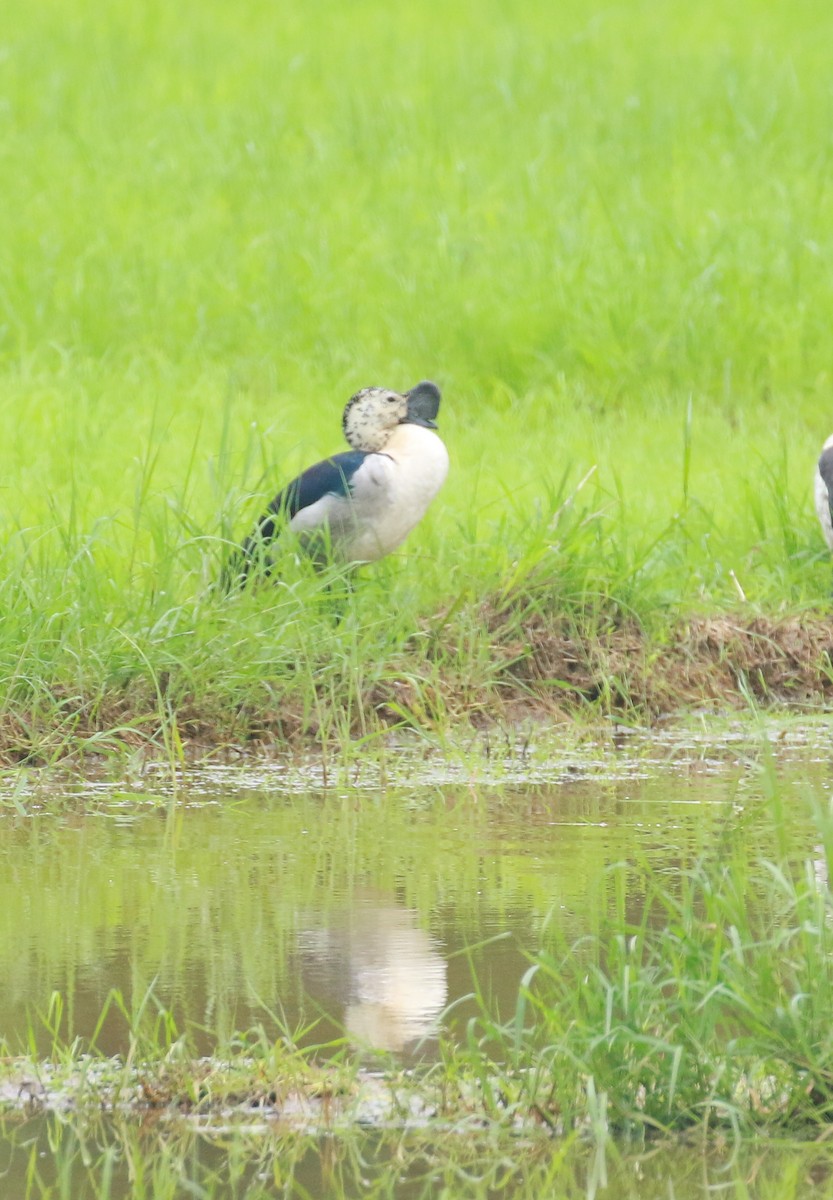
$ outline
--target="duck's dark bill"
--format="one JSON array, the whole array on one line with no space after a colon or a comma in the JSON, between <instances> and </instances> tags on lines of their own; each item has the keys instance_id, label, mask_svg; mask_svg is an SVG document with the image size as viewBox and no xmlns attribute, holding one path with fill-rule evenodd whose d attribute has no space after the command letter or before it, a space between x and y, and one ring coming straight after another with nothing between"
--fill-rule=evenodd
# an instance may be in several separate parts
<instances>
[{"instance_id":1,"label":"duck's dark bill","mask_svg":"<svg viewBox=\"0 0 833 1200\"><path fill-rule=\"evenodd\" d=\"M406 394L408 402L408 420L413 423L418 423L430 428L436 428L435 421L439 410L441 395L437 385L429 381L424 381L419 383Z\"/></svg>"}]
</instances>

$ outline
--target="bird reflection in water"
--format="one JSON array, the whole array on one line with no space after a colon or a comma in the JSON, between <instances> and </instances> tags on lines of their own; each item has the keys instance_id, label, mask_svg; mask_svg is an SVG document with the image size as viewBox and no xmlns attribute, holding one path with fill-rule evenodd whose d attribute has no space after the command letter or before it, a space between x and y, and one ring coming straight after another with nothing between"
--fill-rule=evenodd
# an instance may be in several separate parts
<instances>
[{"instance_id":1,"label":"bird reflection in water","mask_svg":"<svg viewBox=\"0 0 833 1200\"><path fill-rule=\"evenodd\" d=\"M447 965L435 940L418 923L418 912L392 903L389 897L362 897L354 904L347 929L307 930L302 936L302 955L309 966L314 959L334 983L344 1003L344 1025L356 1044L380 1050L399 1052L438 1033L438 1022L448 998Z\"/></svg>"}]
</instances>

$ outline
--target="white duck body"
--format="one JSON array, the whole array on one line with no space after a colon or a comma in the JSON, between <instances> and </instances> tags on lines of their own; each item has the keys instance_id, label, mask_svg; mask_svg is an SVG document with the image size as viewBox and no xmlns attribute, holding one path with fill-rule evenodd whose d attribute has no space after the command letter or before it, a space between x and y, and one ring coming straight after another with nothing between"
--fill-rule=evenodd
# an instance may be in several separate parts
<instances>
[{"instance_id":1,"label":"white duck body","mask_svg":"<svg viewBox=\"0 0 833 1200\"><path fill-rule=\"evenodd\" d=\"M269 548L287 527L298 535L313 558L323 564L331 556L348 565L372 562L395 550L419 521L444 483L449 469L448 451L435 431L441 396L437 385L426 379L405 393L378 387L365 388L350 398L341 421L350 449L314 464L280 491L224 571L226 586L244 582L254 568L270 575L274 563Z\"/></svg>"},{"instance_id":2,"label":"white duck body","mask_svg":"<svg viewBox=\"0 0 833 1200\"><path fill-rule=\"evenodd\" d=\"M382 451L367 453L362 463L350 477L348 495L327 494L295 514L289 523L289 529L301 535L320 531L323 525L328 527L332 552L342 561L357 564L375 561L396 549L419 522L446 480L450 459L444 443L433 430L414 424L400 424L393 429Z\"/></svg>"},{"instance_id":3,"label":"white duck body","mask_svg":"<svg viewBox=\"0 0 833 1200\"><path fill-rule=\"evenodd\" d=\"M816 512L828 547L833 552L833 512L830 507L833 500L833 434L824 444L816 469L814 491Z\"/></svg>"}]
</instances>

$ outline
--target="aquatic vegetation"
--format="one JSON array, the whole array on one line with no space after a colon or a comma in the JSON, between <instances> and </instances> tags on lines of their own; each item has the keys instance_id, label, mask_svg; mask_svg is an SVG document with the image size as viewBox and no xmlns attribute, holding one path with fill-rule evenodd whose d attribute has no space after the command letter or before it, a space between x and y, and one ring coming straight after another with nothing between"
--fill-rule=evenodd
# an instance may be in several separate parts
<instances>
[{"instance_id":1,"label":"aquatic vegetation","mask_svg":"<svg viewBox=\"0 0 833 1200\"><path fill-rule=\"evenodd\" d=\"M55 993L29 1021L25 1059L8 1053L0 1068L5 1106L63 1111L154 1112L198 1118L206 1128L234 1114L284 1121L303 1130L369 1123L494 1127L496 1133L568 1137L575 1132L602 1145L613 1134L646 1139L689 1131L739 1138L763 1129L802 1137L825 1136L833 1103L833 971L831 959L833 816L826 790L779 774L765 746L744 783L736 776L722 805L689 805L693 826L686 840L661 850L662 837L621 840L598 818L609 860L593 866L592 844L583 857L578 833L564 850L572 868L533 872L524 847L496 858L482 803L408 814L392 808L383 819L371 791L366 812L376 837L357 839L356 812L334 805L324 823L329 833L298 856L298 832L276 839L255 828L263 861L239 851L249 888L232 875L229 942L199 881L200 855L187 852L179 873L146 852L153 889L212 928L202 957L226 962L230 980L244 975L261 1011L249 1025L233 1024L234 999L220 971L210 988L196 987L159 948L202 936L199 924L186 934L160 914L156 954L136 943L127 974L137 986L131 997L112 987L94 1023L82 1028L80 997ZM437 894L456 895L463 926L479 903L492 863L495 911L512 912L509 896L536 896L526 946L511 968L520 984L498 990L480 970L476 940L452 954L418 934L421 913L434 911ZM302 1005L288 1018L277 998L290 999L278 963L290 940L320 963L324 924L313 915L316 888L333 904L337 871L348 872L354 894L343 950L332 959L340 974L360 982L347 993L344 1023ZM435 962L458 963L448 1009L410 1026L410 1045L419 1037L440 1049L405 1060L390 1055L389 1033L373 1039L370 1012L386 1005L377 981L395 975L400 1005L407 986L406 964L387 957L374 978L373 943L413 959L423 997ZM308 826L313 814L298 801L286 808L290 828ZM255 952L233 957L246 928L260 929ZM365 988L368 1009L360 1023L348 1015ZM83 941L94 947L83 908L74 912ZM469 994L461 994L460 966L471 965ZM271 878L283 878L285 887L266 902ZM104 856L109 874L120 860L110 849ZM360 902L370 878L376 888L366 906ZM326 887L314 877L325 868L331 873ZM577 822L567 812L561 838ZM87 968L76 953L70 973ZM153 903L143 900L139 909L152 918ZM114 891L106 907L125 906ZM142 984L155 961L158 977ZM16 978L12 960L3 975Z\"/></svg>"},{"instance_id":2,"label":"aquatic vegetation","mask_svg":"<svg viewBox=\"0 0 833 1200\"><path fill-rule=\"evenodd\" d=\"M765 1200L803 1200L809 1180L826 1182L833 1166L830 1151L822 1145L802 1147L773 1143L757 1148L710 1149L677 1144L640 1149L608 1146L604 1152L588 1155L577 1143L554 1152L551 1143L518 1139L496 1151L493 1138L472 1131L464 1138L453 1130L396 1132L370 1131L337 1139L275 1127L264 1133L247 1122L216 1135L183 1122L165 1126L151 1120L143 1126L100 1119L93 1128L81 1128L71 1119L34 1117L19 1123L5 1122L1 1131L10 1148L3 1178L20 1194L38 1200L58 1194L84 1200L123 1197L174 1198L187 1187L208 1198L260 1200L277 1195L300 1200L321 1195L347 1200L364 1196L424 1198L454 1196L480 1200L509 1197L533 1200L552 1191L568 1200L586 1200L609 1191L624 1200L636 1200L670 1191L680 1200L706 1200L716 1187L732 1186L738 1195Z\"/></svg>"},{"instance_id":3,"label":"aquatic vegetation","mask_svg":"<svg viewBox=\"0 0 833 1200\"><path fill-rule=\"evenodd\" d=\"M695 1124L705 1132L719 1126L746 1134L765 1128L826 1134L833 1108L833 965L833 895L830 889L833 815L828 798L809 800L815 834L811 846L795 832L794 815L776 784L761 801L731 815L718 842L693 865L655 869L637 859L611 867L617 904L590 933L574 940L564 936L564 925L554 922L525 976L512 1020L501 1024L487 1014L469 1025L466 1044L450 1051L449 1064L462 1064L462 1080L479 1082L479 1098L498 1121L516 1112L535 1112L550 1128L564 1130L582 1123L597 1137L611 1131L662 1135ZM505 1067L495 1071L493 1046Z\"/></svg>"},{"instance_id":4,"label":"aquatic vegetation","mask_svg":"<svg viewBox=\"0 0 833 1200\"><path fill-rule=\"evenodd\" d=\"M310 792L281 766L262 796L263 773L241 773L239 793L229 791L234 767L177 786L163 774L145 790L88 785L89 796L48 797L42 783L16 789L3 823L0 880L4 1044L0 1045L0 1129L7 1182L25 1179L29 1197L175 1195L185 1179L204 1195L316 1194L454 1195L598 1195L606 1185L635 1200L673 1181L675 1196L705 1197L718 1180L758 1198L805 1195L807 1173L826 1179L833 1078L830 862L833 840L825 730L815 744L784 729L770 742L731 730L717 742L702 728L652 746L637 736L628 750L566 750L549 786L521 784L522 772L545 771L548 759L467 762L468 781L418 786L364 778ZM324 970L332 982L316 1003L314 973ZM504 776L501 784L484 784L477 771ZM19 995L35 998L21 1022Z\"/></svg>"}]
</instances>

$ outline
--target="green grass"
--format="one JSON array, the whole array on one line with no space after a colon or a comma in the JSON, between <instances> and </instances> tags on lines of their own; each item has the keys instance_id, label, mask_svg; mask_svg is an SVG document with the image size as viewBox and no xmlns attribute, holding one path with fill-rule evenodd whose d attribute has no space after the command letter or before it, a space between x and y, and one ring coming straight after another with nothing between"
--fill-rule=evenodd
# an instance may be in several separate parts
<instances>
[{"instance_id":1,"label":"green grass","mask_svg":"<svg viewBox=\"0 0 833 1200\"><path fill-rule=\"evenodd\" d=\"M827 605L830 572L810 504L809 481L820 443L830 430L833 195L827 46L833 18L821 0L688 4L619 0L605 6L444 2L403 7L272 2L177 4L39 0L0 15L0 415L0 678L6 754L48 761L74 747L153 739L174 759L183 734L241 741L265 724L279 736L339 741L375 729L373 696L402 690L402 720L444 730L475 706L495 708L501 684L481 605L513 588L528 601L531 566L553 612L567 613L588 636L600 611L661 627L680 613L731 606L771 613ZM315 580L225 601L211 591L229 544L247 533L265 498L303 465L339 448L342 403L369 381L404 386L429 375L443 386L442 430L453 458L449 484L402 554L367 574L341 626L321 612ZM551 517L594 465L598 468L553 533Z\"/></svg>"},{"instance_id":2,"label":"green grass","mask_svg":"<svg viewBox=\"0 0 833 1200\"><path fill-rule=\"evenodd\" d=\"M592 934L573 943L555 928L525 976L513 1022L502 1026L487 1016L468 1029L468 1046L453 1048L449 1061L464 1063L463 1079L480 1078L486 1103L498 1119L530 1108L556 1130L584 1122L597 1137L619 1134L665 1135L693 1125L706 1132L723 1127L748 1136L770 1130L825 1137L833 1107L833 1043L831 1039L830 894L828 880L831 840L830 813L817 812L819 840L815 860L781 847L781 856L752 859L742 842L754 826L767 825L774 813L756 810L730 835L719 859L710 854L693 869L653 871L637 866L637 878L647 883L643 904L633 902L633 865L617 867L620 910ZM496 1045L513 1067L505 1073L488 1070ZM775 814L775 840L790 842L784 811Z\"/></svg>"}]
</instances>

